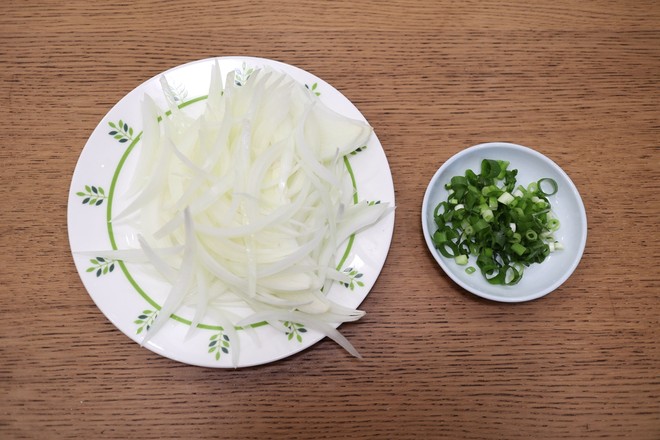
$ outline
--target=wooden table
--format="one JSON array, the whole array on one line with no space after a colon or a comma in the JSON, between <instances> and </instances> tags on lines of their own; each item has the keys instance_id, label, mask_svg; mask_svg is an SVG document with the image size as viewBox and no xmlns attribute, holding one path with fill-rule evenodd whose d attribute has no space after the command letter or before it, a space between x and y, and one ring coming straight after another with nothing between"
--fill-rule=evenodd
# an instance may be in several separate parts
<instances>
[{"instance_id":1,"label":"wooden table","mask_svg":"<svg viewBox=\"0 0 660 440\"><path fill-rule=\"evenodd\" d=\"M312 439L406 438L493 439L660 438L660 251L658 230L660 210L660 3L653 1L451 1L219 2L5 1L0 4L0 89L2 100L0 255L0 438L141 438ZM292 358L259 367L234 370L197 368L165 359L131 342L108 321L90 299L74 267L67 238L67 199L73 168L89 135L111 106L141 82L166 69L192 60L225 55L252 55L284 61L314 73L344 92L374 126L391 164L397 199L396 224L390 254L376 285L362 306L368 316L341 329L364 356L360 362L327 339ZM420 204L429 179L445 160L468 146L497 139L531 146L554 160L572 177L585 202L590 231L583 259L571 278L552 294L530 303L504 304L479 299L458 287L441 271L426 248L420 226Z\"/></svg>"}]
</instances>

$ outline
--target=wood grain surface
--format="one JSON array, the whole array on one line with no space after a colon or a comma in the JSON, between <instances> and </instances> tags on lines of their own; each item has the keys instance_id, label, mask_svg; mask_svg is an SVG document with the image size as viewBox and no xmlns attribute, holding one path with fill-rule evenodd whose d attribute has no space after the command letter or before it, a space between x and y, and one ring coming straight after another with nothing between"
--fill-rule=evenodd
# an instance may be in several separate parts
<instances>
[{"instance_id":1,"label":"wood grain surface","mask_svg":"<svg viewBox=\"0 0 660 440\"><path fill-rule=\"evenodd\" d=\"M0 439L174 438L285 439L660 439L660 235L660 2L639 0L439 1L199 1L5 1L0 2L0 87L2 132L0 139ZM252 369L218 370L183 365L142 349L117 330L94 305L75 270L68 245L66 212L70 178L86 140L106 112L130 90L161 71L192 60L223 55L261 56L294 64L328 81L355 103L376 130L390 162L397 198L395 233L388 259L374 288L362 306L367 317L341 329L365 357L357 361L326 340L289 359ZM460 289L439 269L426 248L419 223L423 192L436 169L452 155L474 144L499 139L533 147L558 163L572 178L584 200L590 227L584 258L571 278L551 295L525 304L502 304L482 300Z\"/></svg>"}]
</instances>

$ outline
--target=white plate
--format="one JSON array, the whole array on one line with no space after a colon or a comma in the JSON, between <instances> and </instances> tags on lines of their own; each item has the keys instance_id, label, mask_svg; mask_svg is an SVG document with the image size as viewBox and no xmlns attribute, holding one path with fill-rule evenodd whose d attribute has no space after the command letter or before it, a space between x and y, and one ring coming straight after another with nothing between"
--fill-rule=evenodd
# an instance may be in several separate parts
<instances>
[{"instance_id":1,"label":"white plate","mask_svg":"<svg viewBox=\"0 0 660 440\"><path fill-rule=\"evenodd\" d=\"M139 343L146 327L160 306L162 295L156 281L150 280L136 268L119 261L102 261L80 252L120 248L128 239L128 233L115 231L109 221L114 195L124 193L118 189L129 179L135 158L131 153L139 144L141 118L141 100L145 94L151 95L162 108L166 107L159 81L160 74L132 90L110 110L93 132L82 152L72 178L68 204L68 232L75 265L88 292L99 308L114 325L133 340ZM144 346L159 354L187 364L211 367L232 367L230 356L225 352L236 348L240 341L239 367L243 367L267 363L284 358L309 347L324 337L313 330L293 328L292 337L267 325L246 331L239 331L239 339L224 347L220 329L215 323L205 323L185 340L192 311L183 309ZM393 212L371 228L356 235L353 242L344 244L340 253L343 257L342 269L352 273L353 282L348 286L336 283L328 294L329 298L346 307L357 308L372 288L382 268L388 252L393 231L394 217ZM394 188L389 166L379 139L373 134L365 148L348 157L361 200L388 202L394 207ZM232 70L237 72L236 81L252 69L266 65L285 72L314 91L324 103L334 110L352 118L366 120L354 105L338 91L319 78L298 68L271 60L247 57L223 57L218 59L223 75ZM203 103L208 87L213 59L206 59L179 66L163 73L176 91L187 111L195 112Z\"/></svg>"},{"instance_id":2,"label":"white plate","mask_svg":"<svg viewBox=\"0 0 660 440\"><path fill-rule=\"evenodd\" d=\"M578 265L585 247L587 235L587 219L583 203L577 189L567 174L555 163L544 155L529 148L514 144L498 142L493 142L470 147L453 156L440 167L431 180L424 196L422 208L422 227L425 240L433 256L445 272L460 286L475 294L488 299L505 302L517 302L533 300L552 292L568 279ZM436 250L431 237L436 229L433 212L438 203L447 200L448 191L444 188L453 176L464 175L467 169L471 169L478 174L483 159L505 160L510 162L509 169L518 169L517 183L525 185L543 178L552 178L558 183L558 192L549 198L553 212L560 221L560 229L553 235L565 246L564 250L554 252L542 263L525 268L522 280L514 286L494 285L487 282L479 271L469 275L465 271L466 266L457 265L453 260L444 257ZM475 258L471 256L470 265L475 266Z\"/></svg>"}]
</instances>

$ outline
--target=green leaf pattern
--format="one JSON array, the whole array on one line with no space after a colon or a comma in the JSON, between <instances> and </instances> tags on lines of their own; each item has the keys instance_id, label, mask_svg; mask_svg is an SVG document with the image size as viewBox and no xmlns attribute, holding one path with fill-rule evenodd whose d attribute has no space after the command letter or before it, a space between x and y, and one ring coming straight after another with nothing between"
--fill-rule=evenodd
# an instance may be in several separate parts
<instances>
[{"instance_id":1,"label":"green leaf pattern","mask_svg":"<svg viewBox=\"0 0 660 440\"><path fill-rule=\"evenodd\" d=\"M357 287L364 287L364 282L360 280L363 276L363 274L351 267L347 267L342 271L347 274L351 281L341 283L344 287L349 288L352 292Z\"/></svg>"},{"instance_id":2,"label":"green leaf pattern","mask_svg":"<svg viewBox=\"0 0 660 440\"><path fill-rule=\"evenodd\" d=\"M245 85L248 80L250 76L254 71L254 68L248 66L244 61L241 69L235 69L234 82L237 86L241 86Z\"/></svg>"},{"instance_id":3,"label":"green leaf pattern","mask_svg":"<svg viewBox=\"0 0 660 440\"><path fill-rule=\"evenodd\" d=\"M108 123L112 130L107 133L120 143L125 143L134 139L133 137L134 129L121 119L117 123L111 122Z\"/></svg>"},{"instance_id":4,"label":"green leaf pattern","mask_svg":"<svg viewBox=\"0 0 660 440\"><path fill-rule=\"evenodd\" d=\"M221 331L213 334L209 339L208 349L208 353L213 354L217 362L223 354L229 354L230 344L230 338L221 329Z\"/></svg>"},{"instance_id":5,"label":"green leaf pattern","mask_svg":"<svg viewBox=\"0 0 660 440\"><path fill-rule=\"evenodd\" d=\"M80 191L75 194L82 198L82 204L92 206L98 206L102 204L107 198L105 191L102 187L98 186L89 185L85 185L84 191Z\"/></svg>"},{"instance_id":6,"label":"green leaf pattern","mask_svg":"<svg viewBox=\"0 0 660 440\"><path fill-rule=\"evenodd\" d=\"M89 260L91 266L86 269L86 272L95 272L96 277L100 277L114 271L115 267L116 260L100 257L96 257Z\"/></svg>"},{"instance_id":7,"label":"green leaf pattern","mask_svg":"<svg viewBox=\"0 0 660 440\"><path fill-rule=\"evenodd\" d=\"M186 99L188 95L188 93L184 85L183 84L175 83L170 84L170 85L172 93L172 97L174 101L179 103L179 104L183 103Z\"/></svg>"},{"instance_id":8,"label":"green leaf pattern","mask_svg":"<svg viewBox=\"0 0 660 440\"><path fill-rule=\"evenodd\" d=\"M138 325L136 332L136 334L140 334L144 331L148 331L156 318L157 318L159 312L148 309L144 309L138 316L134 323Z\"/></svg>"},{"instance_id":9,"label":"green leaf pattern","mask_svg":"<svg viewBox=\"0 0 660 440\"><path fill-rule=\"evenodd\" d=\"M350 153L352 155L356 155L361 152L365 150L367 147L367 145L365 145L357 148Z\"/></svg>"},{"instance_id":10,"label":"green leaf pattern","mask_svg":"<svg viewBox=\"0 0 660 440\"><path fill-rule=\"evenodd\" d=\"M302 334L307 332L307 330L303 324L291 322L292 321L284 321L283 324L286 329L285 335L286 335L289 341L293 340L295 338L300 344L303 341Z\"/></svg>"},{"instance_id":11,"label":"green leaf pattern","mask_svg":"<svg viewBox=\"0 0 660 440\"><path fill-rule=\"evenodd\" d=\"M307 84L305 84L305 87L317 96L319 96L322 94L317 90L318 88L318 83L316 82L314 82L311 86Z\"/></svg>"}]
</instances>

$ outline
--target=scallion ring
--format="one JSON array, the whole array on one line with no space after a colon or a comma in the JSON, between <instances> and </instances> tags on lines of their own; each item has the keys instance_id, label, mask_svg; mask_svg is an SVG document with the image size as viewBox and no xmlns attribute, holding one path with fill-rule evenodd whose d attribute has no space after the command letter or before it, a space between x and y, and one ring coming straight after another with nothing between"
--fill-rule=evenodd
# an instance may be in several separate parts
<instances>
[{"instance_id":1,"label":"scallion ring","mask_svg":"<svg viewBox=\"0 0 660 440\"><path fill-rule=\"evenodd\" d=\"M557 193L558 189L558 185L554 179L550 178L541 178L543 179L538 180L537 184L538 190L541 194L547 197L547 196L551 196ZM543 187L546 184L550 185L551 189L551 192L546 191Z\"/></svg>"}]
</instances>

